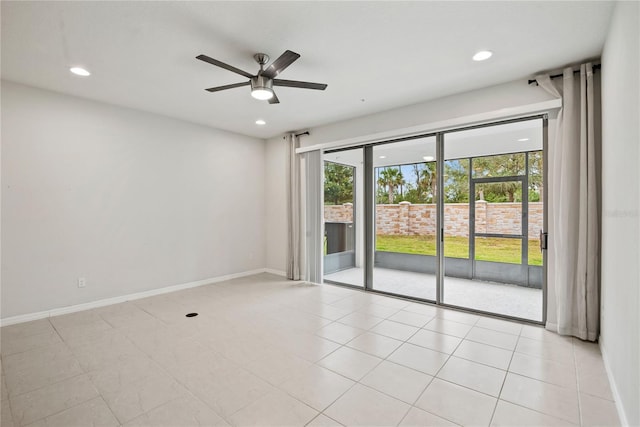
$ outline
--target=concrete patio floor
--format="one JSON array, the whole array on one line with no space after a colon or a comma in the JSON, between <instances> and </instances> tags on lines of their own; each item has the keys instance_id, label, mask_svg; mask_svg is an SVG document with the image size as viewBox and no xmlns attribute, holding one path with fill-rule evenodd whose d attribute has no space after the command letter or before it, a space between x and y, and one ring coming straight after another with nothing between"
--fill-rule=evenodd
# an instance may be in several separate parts
<instances>
[{"instance_id":1,"label":"concrete patio floor","mask_svg":"<svg viewBox=\"0 0 640 427\"><path fill-rule=\"evenodd\" d=\"M536 321L542 321L542 307L543 299L542 290L514 285L455 278L445 276L444 283L444 295L443 302L447 304L467 308ZM435 301L436 297L436 279L435 275L382 268L374 268L374 280L373 289L391 293ZM323 276L325 280L364 287L364 273L362 268L352 268Z\"/></svg>"}]
</instances>

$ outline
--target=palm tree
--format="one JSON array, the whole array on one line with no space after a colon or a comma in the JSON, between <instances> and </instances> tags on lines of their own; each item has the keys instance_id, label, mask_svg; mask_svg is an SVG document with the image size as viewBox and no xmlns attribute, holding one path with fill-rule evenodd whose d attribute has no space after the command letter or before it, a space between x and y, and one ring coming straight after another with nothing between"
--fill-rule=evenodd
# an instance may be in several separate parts
<instances>
[{"instance_id":1,"label":"palm tree","mask_svg":"<svg viewBox=\"0 0 640 427\"><path fill-rule=\"evenodd\" d=\"M396 188L400 186L406 184L400 169L390 168L385 168L380 174L378 180L378 185L388 188L388 196L389 204L394 204L394 197Z\"/></svg>"},{"instance_id":2,"label":"palm tree","mask_svg":"<svg viewBox=\"0 0 640 427\"><path fill-rule=\"evenodd\" d=\"M426 202L432 202L435 196L436 192L437 179L436 172L436 166L435 162L425 163L425 168L421 170L421 177L420 184L427 193Z\"/></svg>"}]
</instances>

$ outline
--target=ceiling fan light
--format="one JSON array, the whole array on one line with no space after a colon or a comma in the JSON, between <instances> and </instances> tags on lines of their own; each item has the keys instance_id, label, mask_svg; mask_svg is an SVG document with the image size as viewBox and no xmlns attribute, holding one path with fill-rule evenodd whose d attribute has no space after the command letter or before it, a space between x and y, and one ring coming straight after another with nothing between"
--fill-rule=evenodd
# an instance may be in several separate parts
<instances>
[{"instance_id":1,"label":"ceiling fan light","mask_svg":"<svg viewBox=\"0 0 640 427\"><path fill-rule=\"evenodd\" d=\"M274 95L272 88L273 80L262 76L256 76L251 79L251 95L255 98L259 100L267 100L271 99Z\"/></svg>"},{"instance_id":2,"label":"ceiling fan light","mask_svg":"<svg viewBox=\"0 0 640 427\"><path fill-rule=\"evenodd\" d=\"M252 89L251 94L255 99L262 100L267 100L272 98L273 96L273 92L271 89L265 88L254 88L256 89Z\"/></svg>"}]
</instances>

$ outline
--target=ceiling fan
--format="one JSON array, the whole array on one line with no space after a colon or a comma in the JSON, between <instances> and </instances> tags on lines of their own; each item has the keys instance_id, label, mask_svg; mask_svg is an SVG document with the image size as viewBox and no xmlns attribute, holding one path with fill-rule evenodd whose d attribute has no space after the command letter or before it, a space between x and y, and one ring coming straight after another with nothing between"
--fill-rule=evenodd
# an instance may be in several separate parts
<instances>
[{"instance_id":1,"label":"ceiling fan","mask_svg":"<svg viewBox=\"0 0 640 427\"><path fill-rule=\"evenodd\" d=\"M255 98L261 100L267 100L271 104L277 104L279 101L273 90L273 86L278 86L320 90L325 90L328 84L313 83L309 82L277 79L275 78L290 65L301 56L297 53L287 50L274 61L265 70L264 67L269 61L269 56L263 53L254 54L254 58L261 68L255 76L247 72L202 54L195 57L200 60L225 69L250 79L245 82L232 84L205 89L206 91L215 92L250 85L251 87L251 95Z\"/></svg>"}]
</instances>

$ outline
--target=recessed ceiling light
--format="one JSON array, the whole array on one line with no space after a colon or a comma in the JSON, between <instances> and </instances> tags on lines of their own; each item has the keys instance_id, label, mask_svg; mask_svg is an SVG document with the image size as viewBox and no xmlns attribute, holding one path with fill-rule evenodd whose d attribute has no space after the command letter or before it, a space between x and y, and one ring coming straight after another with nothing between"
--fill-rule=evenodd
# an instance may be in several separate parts
<instances>
[{"instance_id":1,"label":"recessed ceiling light","mask_svg":"<svg viewBox=\"0 0 640 427\"><path fill-rule=\"evenodd\" d=\"M529 138L521 138L516 141L521 142L529 141Z\"/></svg>"},{"instance_id":2,"label":"recessed ceiling light","mask_svg":"<svg viewBox=\"0 0 640 427\"><path fill-rule=\"evenodd\" d=\"M259 119L255 121L255 124L258 125L265 125L266 123L267 122L261 119Z\"/></svg>"},{"instance_id":3,"label":"recessed ceiling light","mask_svg":"<svg viewBox=\"0 0 640 427\"><path fill-rule=\"evenodd\" d=\"M486 50L482 51L480 51L475 54L472 59L475 61L483 61L490 58L493 54L493 52Z\"/></svg>"},{"instance_id":4,"label":"recessed ceiling light","mask_svg":"<svg viewBox=\"0 0 640 427\"><path fill-rule=\"evenodd\" d=\"M91 73L85 69L80 67L71 67L69 71L76 75L85 77L91 75Z\"/></svg>"},{"instance_id":5,"label":"recessed ceiling light","mask_svg":"<svg viewBox=\"0 0 640 427\"><path fill-rule=\"evenodd\" d=\"M434 159L434 157L432 156L424 156L423 159L428 162L433 161Z\"/></svg>"},{"instance_id":6,"label":"recessed ceiling light","mask_svg":"<svg viewBox=\"0 0 640 427\"><path fill-rule=\"evenodd\" d=\"M378 157L381 159L383 159L387 157L383 155L382 155Z\"/></svg>"}]
</instances>

